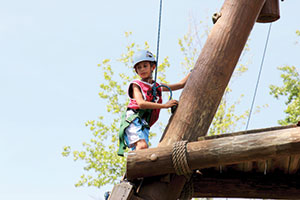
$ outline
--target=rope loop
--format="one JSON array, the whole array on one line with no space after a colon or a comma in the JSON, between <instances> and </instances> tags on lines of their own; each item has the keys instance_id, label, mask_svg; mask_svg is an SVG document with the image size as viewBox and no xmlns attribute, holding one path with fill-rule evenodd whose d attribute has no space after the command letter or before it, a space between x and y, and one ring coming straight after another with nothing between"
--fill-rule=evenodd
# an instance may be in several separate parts
<instances>
[{"instance_id":1,"label":"rope loop","mask_svg":"<svg viewBox=\"0 0 300 200\"><path fill-rule=\"evenodd\" d=\"M172 151L172 160L173 166L177 175L184 175L187 180L189 181L193 172L190 168L188 164L187 155L187 147L186 149L187 143L189 141L179 141L175 143L174 143Z\"/></svg>"}]
</instances>

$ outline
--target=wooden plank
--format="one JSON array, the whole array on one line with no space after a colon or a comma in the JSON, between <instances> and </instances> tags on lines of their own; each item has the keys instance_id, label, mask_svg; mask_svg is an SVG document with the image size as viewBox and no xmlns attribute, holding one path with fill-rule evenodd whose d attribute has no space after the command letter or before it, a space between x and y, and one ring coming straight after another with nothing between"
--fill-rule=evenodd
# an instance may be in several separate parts
<instances>
[{"instance_id":1,"label":"wooden plank","mask_svg":"<svg viewBox=\"0 0 300 200\"><path fill-rule=\"evenodd\" d=\"M243 163L239 164L225 165L222 166L222 171L225 173L231 173L232 171L236 172L237 171L242 171L243 169Z\"/></svg>"},{"instance_id":2,"label":"wooden plank","mask_svg":"<svg viewBox=\"0 0 300 200\"><path fill-rule=\"evenodd\" d=\"M244 163L238 163L240 164L235 164L224 166L230 169L227 170L230 171L243 172L244 170Z\"/></svg>"},{"instance_id":3,"label":"wooden plank","mask_svg":"<svg viewBox=\"0 0 300 200\"><path fill-rule=\"evenodd\" d=\"M300 155L295 155L291 156L289 168L289 174L294 174L299 173L300 161Z\"/></svg>"},{"instance_id":4,"label":"wooden plank","mask_svg":"<svg viewBox=\"0 0 300 200\"><path fill-rule=\"evenodd\" d=\"M255 134L263 132L267 132L272 131L286 129L295 128L299 126L300 126L300 122L299 124L295 124L284 126L280 126L270 127L266 128L254 129L243 131L236 132L223 134L214 135L198 137L198 141L207 140L215 139L220 138L235 136L242 135L251 134Z\"/></svg>"},{"instance_id":5,"label":"wooden plank","mask_svg":"<svg viewBox=\"0 0 300 200\"><path fill-rule=\"evenodd\" d=\"M124 181L119 184L115 185L109 198L109 200L131 200L133 196L134 191L133 186L131 183L127 182Z\"/></svg>"},{"instance_id":6,"label":"wooden plank","mask_svg":"<svg viewBox=\"0 0 300 200\"><path fill-rule=\"evenodd\" d=\"M252 172L255 173L266 174L267 166L267 161L265 160L261 161L254 161L252 164Z\"/></svg>"},{"instance_id":7,"label":"wooden plank","mask_svg":"<svg viewBox=\"0 0 300 200\"><path fill-rule=\"evenodd\" d=\"M244 172L248 172L252 171L253 167L253 162L244 162L244 164L243 162L244 166L243 170Z\"/></svg>"},{"instance_id":8,"label":"wooden plank","mask_svg":"<svg viewBox=\"0 0 300 200\"><path fill-rule=\"evenodd\" d=\"M272 175L268 174L264 175L263 174L247 173L233 173L227 174L229 173L220 174L210 174L204 173L203 175L195 177L193 180L194 189L194 193L193 197L202 198L206 197L213 198L211 197L236 198L253 198L276 199L299 199L300 195L300 187L299 176L283 175L274 174Z\"/></svg>"},{"instance_id":9,"label":"wooden plank","mask_svg":"<svg viewBox=\"0 0 300 200\"><path fill-rule=\"evenodd\" d=\"M193 170L198 169L236 164L245 162L254 161L253 163L252 170L263 173L265 174L267 167L266 159L274 159L286 156L300 154L300 127L294 127L296 128L283 129L266 132L262 132L255 134L241 135L210 140L205 140L197 142L192 142L187 144L187 157L189 167ZM175 173L172 161L172 149L171 145L166 147L161 147L141 150L128 153L127 162L127 177L129 180L141 177L145 177L154 176L171 173ZM154 154L157 159L155 160L152 159Z\"/></svg>"},{"instance_id":10,"label":"wooden plank","mask_svg":"<svg viewBox=\"0 0 300 200\"><path fill-rule=\"evenodd\" d=\"M290 156L281 156L283 157L273 158L268 160L267 173L279 173L288 174L289 172Z\"/></svg>"}]
</instances>

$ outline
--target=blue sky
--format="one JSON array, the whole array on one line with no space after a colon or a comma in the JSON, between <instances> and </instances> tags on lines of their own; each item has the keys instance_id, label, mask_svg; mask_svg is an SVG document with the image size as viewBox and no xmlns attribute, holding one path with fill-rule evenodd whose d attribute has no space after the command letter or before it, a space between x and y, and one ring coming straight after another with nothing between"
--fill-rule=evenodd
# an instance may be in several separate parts
<instances>
[{"instance_id":1,"label":"blue sky","mask_svg":"<svg viewBox=\"0 0 300 200\"><path fill-rule=\"evenodd\" d=\"M106 112L104 107L97 94L102 75L96 65L106 58L118 58L125 48L126 43L124 35L124 31L133 31L133 39L138 43L148 41L153 51L155 50L157 31L159 1L146 1L142 0L122 1L113 0L109 1L95 0L80 1L76 0L26 0L28 1L13 0L9 1L0 1L0 150L1 161L0 170L0 199L11 200L49 200L65 200L102 199L103 192L112 186L100 189L92 188L75 188L74 184L82 173L82 164L73 162L71 158L62 158L61 153L63 145L70 145L75 148L80 148L82 143L90 138L90 132L84 125L86 120L95 119ZM276 126L277 119L283 118L283 102L270 97L268 88L269 84L280 84L279 74L276 67L287 64L300 66L299 55L300 46L294 43L299 40L294 32L300 28L299 11L300 1L286 1L281 4L281 19L273 25L261 80L255 105L269 104L268 108L264 109L252 119L249 128ZM178 41L187 31L190 17L211 24L210 16L222 6L223 1L217 0L206 1L192 0L183 1L175 0L165 0L163 6L160 57L170 56L171 67L167 74L169 81L173 82L183 75L173 69L180 68L180 55ZM250 36L250 53L252 60L247 73L232 86L236 94L245 93L240 110L249 109L269 24L256 24ZM115 66L116 70L123 66Z\"/></svg>"}]
</instances>

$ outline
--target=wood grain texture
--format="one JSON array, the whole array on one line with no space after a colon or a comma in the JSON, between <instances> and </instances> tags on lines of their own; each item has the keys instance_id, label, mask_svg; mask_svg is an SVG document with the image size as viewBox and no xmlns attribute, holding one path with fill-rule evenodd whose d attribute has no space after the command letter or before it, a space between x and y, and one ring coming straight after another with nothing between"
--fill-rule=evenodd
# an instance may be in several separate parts
<instances>
[{"instance_id":1,"label":"wood grain texture","mask_svg":"<svg viewBox=\"0 0 300 200\"><path fill-rule=\"evenodd\" d=\"M294 174L298 173L299 174L300 161L299 158L300 160L300 155L292 155L294 156L290 156L289 172L289 174Z\"/></svg>"},{"instance_id":2,"label":"wood grain texture","mask_svg":"<svg viewBox=\"0 0 300 200\"><path fill-rule=\"evenodd\" d=\"M193 197L211 197L244 198L284 199L299 199L300 195L300 187L299 176L283 175L274 174L270 175L257 174L253 173L234 173L233 172L226 174L203 174L202 176L198 176L193 179L194 191Z\"/></svg>"},{"instance_id":3,"label":"wood grain texture","mask_svg":"<svg viewBox=\"0 0 300 200\"><path fill-rule=\"evenodd\" d=\"M257 22L262 23L268 23L276 21L280 18L279 0L266 0L266 1L261 11L257 20Z\"/></svg>"},{"instance_id":4,"label":"wood grain texture","mask_svg":"<svg viewBox=\"0 0 300 200\"><path fill-rule=\"evenodd\" d=\"M251 161L255 161L252 165L252 171L259 172L264 174L268 171L273 172L276 168L287 173L289 168L289 156L293 155L300 154L300 127L295 127L293 128L283 129L265 132L261 132L256 134L247 134L208 140L204 140L196 142L187 143L187 151L188 165L192 170L212 167L223 166L223 171L234 169L236 172L236 166L232 164L244 163ZM170 173L175 173L172 162L172 147L170 146L142 150L134 152L128 154L127 163L127 177L130 179L141 177L155 176ZM154 154L158 157L157 161L152 161L150 158ZM233 165L226 168L226 165Z\"/></svg>"},{"instance_id":5,"label":"wood grain texture","mask_svg":"<svg viewBox=\"0 0 300 200\"><path fill-rule=\"evenodd\" d=\"M182 140L197 141L197 137L206 135L208 129L211 123L224 92L243 49L260 11L266 0L225 0L221 10L222 16L213 27L202 50L200 55L180 97L178 108L169 123L164 133L161 141L159 147L171 146L174 142ZM142 186L139 195L148 199L160 199L169 200L177 199L185 183L185 178L178 176L174 176L170 183L166 184L158 182L152 182L147 186ZM155 197L149 197L154 193L158 195ZM157 185L160 185L156 191Z\"/></svg>"},{"instance_id":6,"label":"wood grain texture","mask_svg":"<svg viewBox=\"0 0 300 200\"><path fill-rule=\"evenodd\" d=\"M247 40L250 33L265 0L226 0L221 10L222 16L213 27L202 50L200 55L180 97L178 108L169 123L165 131L164 136L159 145L160 146L166 146L171 145L175 142L181 140L196 141L198 137L206 135L208 129L211 123L221 99Z\"/></svg>"}]
</instances>

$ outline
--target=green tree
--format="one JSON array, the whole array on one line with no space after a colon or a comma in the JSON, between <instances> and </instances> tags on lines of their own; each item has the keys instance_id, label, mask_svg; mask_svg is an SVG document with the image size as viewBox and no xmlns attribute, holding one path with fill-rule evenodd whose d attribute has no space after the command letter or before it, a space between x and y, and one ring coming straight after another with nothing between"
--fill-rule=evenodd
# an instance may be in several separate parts
<instances>
[{"instance_id":1,"label":"green tree","mask_svg":"<svg viewBox=\"0 0 300 200\"><path fill-rule=\"evenodd\" d=\"M274 96L275 98L279 99L280 96L284 96L288 98L285 102L287 108L283 111L287 114L286 115L285 119L277 121L281 125L296 124L299 120L300 122L300 81L299 72L298 72L296 67L294 66L284 66L282 67L278 67L278 69L282 71L281 77L283 82L283 86L280 86L270 85L270 94Z\"/></svg>"},{"instance_id":2,"label":"green tree","mask_svg":"<svg viewBox=\"0 0 300 200\"><path fill-rule=\"evenodd\" d=\"M284 96L288 99L285 101L286 107L287 108L283 111L287 114L286 115L285 119L279 120L278 119L278 123L281 125L295 124L299 122L300 120L300 79L298 70L295 66L291 66L285 65L287 66L282 66L277 68L281 71L281 76L283 84L282 86L270 85L270 94L276 98L278 100L280 96ZM296 32L296 36L300 36L300 32L298 29Z\"/></svg>"},{"instance_id":3,"label":"green tree","mask_svg":"<svg viewBox=\"0 0 300 200\"><path fill-rule=\"evenodd\" d=\"M112 184L121 178L124 173L125 167L125 158L117 155L118 145L118 139L119 121L121 117L121 113L125 110L128 102L126 92L128 83L132 80L138 78L131 65L133 53L142 47L130 41L131 32L126 32L125 35L129 43L126 47L126 53L123 54L114 62L109 59L105 59L98 65L102 73L103 80L100 87L99 97L105 101L106 108L106 112L109 116L109 119L101 116L96 120L88 120L85 125L89 128L92 133L92 137L89 142L82 142L83 150L80 151L76 150L73 151L70 146L65 146L63 152L62 151L63 156L69 156L72 152L74 161L80 160L84 161L85 165L84 169L86 173L81 176L79 181L74 185L79 186L87 185L90 186L100 187L107 184ZM169 67L168 57L166 58L158 65L158 81L164 83L165 81L165 68ZM149 44L145 42L142 49L149 49ZM156 135L152 132L150 132L150 137ZM132 72L130 77L129 73L127 72ZM114 72L120 72L117 74Z\"/></svg>"},{"instance_id":4,"label":"green tree","mask_svg":"<svg viewBox=\"0 0 300 200\"><path fill-rule=\"evenodd\" d=\"M99 187L108 184L114 184L121 178L124 173L125 167L125 158L117 156L118 144L118 140L117 136L121 114L125 109L128 102L126 92L128 82L136 78L138 78L131 66L133 53L141 46L132 42L128 42L125 52L120 58L115 61L109 59L105 59L98 65L102 73L103 81L100 85L99 97L106 102L106 112L110 117L108 119L101 116L96 120L90 120L86 122L86 126L92 131L92 137L89 142L83 142L83 150L72 150L70 146L65 146L62 153L64 157L72 154L75 161L80 160L85 163L85 173L81 176L79 181L74 185L79 186L85 185ZM228 87L217 112L216 116L210 129L210 134L228 133L236 129L237 124L245 118L247 111L240 115L234 115L235 107L239 100L229 105L227 97L231 91ZM207 28L200 37L196 25L194 31L190 31L179 40L179 44L183 57L182 65L185 71L192 69L202 47L201 42L208 34ZM158 65L158 81L164 83L166 76L165 72L169 65L168 56ZM239 76L243 72L247 70L247 66L240 63L235 72L235 76ZM129 32L125 33L127 40L130 40L131 33ZM145 42L142 49L149 49L149 44ZM165 125L160 123L160 128L161 132ZM152 129L150 137L156 136ZM132 76L128 75L128 71L132 72ZM249 49L246 46L245 52ZM118 69L116 66L120 66Z\"/></svg>"}]
</instances>

